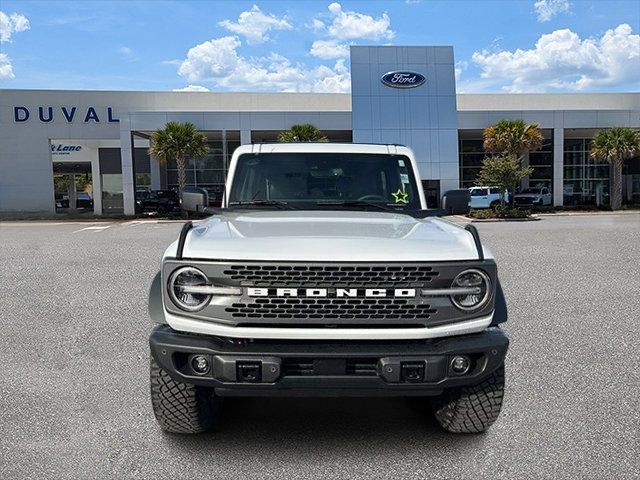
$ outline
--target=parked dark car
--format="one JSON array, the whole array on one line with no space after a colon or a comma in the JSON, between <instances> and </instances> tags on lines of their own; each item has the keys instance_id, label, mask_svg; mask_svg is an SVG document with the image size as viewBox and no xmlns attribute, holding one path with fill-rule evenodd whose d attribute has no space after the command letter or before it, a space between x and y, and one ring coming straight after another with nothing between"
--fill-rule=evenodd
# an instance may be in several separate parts
<instances>
[{"instance_id":1,"label":"parked dark car","mask_svg":"<svg viewBox=\"0 0 640 480\"><path fill-rule=\"evenodd\" d=\"M156 212L162 214L180 211L180 205L179 196L177 192L173 190L145 190L136 192L136 204L138 213L149 212Z\"/></svg>"},{"instance_id":2,"label":"parked dark car","mask_svg":"<svg viewBox=\"0 0 640 480\"><path fill-rule=\"evenodd\" d=\"M76 207L79 209L93 209L93 199L89 193L83 192L78 192L76 198Z\"/></svg>"},{"instance_id":3,"label":"parked dark car","mask_svg":"<svg viewBox=\"0 0 640 480\"><path fill-rule=\"evenodd\" d=\"M69 199L67 194L57 193L55 195L55 204L56 208L69 208Z\"/></svg>"},{"instance_id":4,"label":"parked dark car","mask_svg":"<svg viewBox=\"0 0 640 480\"><path fill-rule=\"evenodd\" d=\"M221 207L222 203L223 195L223 191L213 190L208 190L209 202L209 206L212 207Z\"/></svg>"}]
</instances>

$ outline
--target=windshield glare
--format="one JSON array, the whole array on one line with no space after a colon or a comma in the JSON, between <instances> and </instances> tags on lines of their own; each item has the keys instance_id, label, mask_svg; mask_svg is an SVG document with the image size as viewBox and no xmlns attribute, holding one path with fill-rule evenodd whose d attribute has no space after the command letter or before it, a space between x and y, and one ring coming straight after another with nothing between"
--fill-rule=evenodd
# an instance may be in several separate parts
<instances>
[{"instance_id":1,"label":"windshield glare","mask_svg":"<svg viewBox=\"0 0 640 480\"><path fill-rule=\"evenodd\" d=\"M406 156L381 154L323 153L263 153L261 154L246 154L239 157L229 198L229 203L271 201L286 202L301 208L320 208L332 203L365 202L379 204L390 208L413 209L420 209L420 203L415 179L410 161Z\"/></svg>"}]
</instances>

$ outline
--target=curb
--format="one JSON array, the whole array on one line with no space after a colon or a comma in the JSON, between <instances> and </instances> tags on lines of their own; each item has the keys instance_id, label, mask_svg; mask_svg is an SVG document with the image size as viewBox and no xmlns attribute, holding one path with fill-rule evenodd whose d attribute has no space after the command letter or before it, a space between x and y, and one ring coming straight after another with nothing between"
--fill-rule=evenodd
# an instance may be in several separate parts
<instances>
[{"instance_id":1,"label":"curb","mask_svg":"<svg viewBox=\"0 0 640 480\"><path fill-rule=\"evenodd\" d=\"M467 217L472 223L479 223L502 222L521 222L538 221L542 219L537 217L517 218L505 218L483 219L474 219Z\"/></svg>"}]
</instances>

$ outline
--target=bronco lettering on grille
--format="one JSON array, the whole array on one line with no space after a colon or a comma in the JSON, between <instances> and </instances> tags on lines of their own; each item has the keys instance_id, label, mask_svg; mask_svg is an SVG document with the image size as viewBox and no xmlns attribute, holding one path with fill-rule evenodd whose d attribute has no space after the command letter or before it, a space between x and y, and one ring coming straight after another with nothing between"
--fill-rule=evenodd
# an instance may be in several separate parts
<instances>
[{"instance_id":1,"label":"bronco lettering on grille","mask_svg":"<svg viewBox=\"0 0 640 480\"><path fill-rule=\"evenodd\" d=\"M392 297L395 298L412 298L416 296L416 289L411 288L389 289L379 288L367 289L345 288L308 288L304 289L292 288L255 288L251 287L246 289L248 296L253 297L322 297L343 298L348 297L355 298L359 297L374 298Z\"/></svg>"}]
</instances>

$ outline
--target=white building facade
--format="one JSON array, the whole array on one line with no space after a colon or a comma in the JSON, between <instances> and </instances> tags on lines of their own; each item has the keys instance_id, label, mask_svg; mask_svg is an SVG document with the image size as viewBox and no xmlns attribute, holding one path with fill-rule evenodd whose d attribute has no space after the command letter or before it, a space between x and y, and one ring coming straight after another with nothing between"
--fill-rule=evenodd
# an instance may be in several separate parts
<instances>
[{"instance_id":1,"label":"white building facade","mask_svg":"<svg viewBox=\"0 0 640 480\"><path fill-rule=\"evenodd\" d=\"M445 46L403 47L376 46L351 48L352 94L278 93L137 92L25 90L0 90L0 214L65 212L81 210L101 214L135 214L137 191L170 189L178 184L175 164L161 165L147 154L150 134L170 121L190 121L210 140L210 153L205 159L189 161L186 182L208 189L214 196L221 191L232 151L241 144L275 141L279 132L301 122L316 125L331 141L404 144L414 149L427 195L435 205L446 190L473 185L485 154L482 148L482 130L498 120L517 118L540 124L546 143L525 160L535 169L523 186L547 186L552 190L555 205L599 202L608 195L610 166L596 163L589 156L590 139L601 129L620 125L640 129L640 93L589 94L456 94L453 48ZM628 203L640 203L640 162L636 159L625 164L623 196Z\"/></svg>"}]
</instances>

